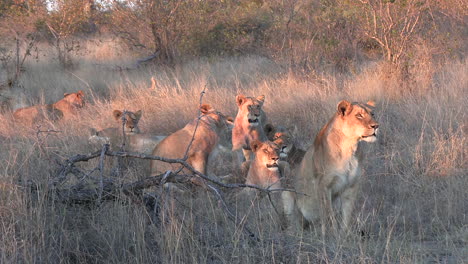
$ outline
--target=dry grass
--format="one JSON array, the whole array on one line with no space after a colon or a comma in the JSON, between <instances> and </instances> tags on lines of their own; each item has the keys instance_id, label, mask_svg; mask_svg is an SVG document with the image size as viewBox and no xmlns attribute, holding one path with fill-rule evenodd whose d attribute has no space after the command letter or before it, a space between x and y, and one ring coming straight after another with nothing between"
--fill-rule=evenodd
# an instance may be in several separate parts
<instances>
[{"instance_id":1,"label":"dry grass","mask_svg":"<svg viewBox=\"0 0 468 264\"><path fill-rule=\"evenodd\" d=\"M150 67L127 71L110 70L118 61L110 62L104 58L113 54L104 48L86 57L73 71L64 71L53 63L44 61L28 65L21 82L26 104L41 102L49 103L59 99L63 93L84 89L89 101L80 118L68 123L43 123L41 129L54 128L61 133L36 133L37 129L22 127L12 122L9 112L0 116L2 149L0 159L0 263L193 263L460 263L467 259L468 227L467 188L467 117L465 109L468 102L467 61L451 63L424 81L424 92L409 88L383 76L379 65L370 67L353 77L325 76L319 81L296 77L267 59L255 56L212 60L199 60L172 68ZM296 124L299 130L298 141L305 147L310 145L316 133L332 114L338 101L345 98L362 101L373 99L377 101L379 110L377 117L381 124L381 137L377 144L362 146L368 149L361 194L356 207L356 227L370 235L364 239L354 234L345 235L329 234L326 238L310 230L298 235L277 229L275 215L264 200L257 204L247 204L232 197L228 200L240 217L248 216L246 223L260 238L259 242L253 241L227 219L211 194L200 194L195 198L162 199L160 218L156 219L141 206L133 204L123 196L118 202L109 202L99 205L63 205L45 194L47 181L55 176L57 169L56 160L62 160L76 153L85 153L96 150L87 143L89 127L102 128L113 124L111 113L113 109L143 110L142 131L157 134L167 134L178 129L195 116L200 92L206 84L208 89L203 101L234 117L236 109L234 98L235 94L266 95L265 109L271 122L288 126ZM147 163L138 161L131 166L120 181L142 178L147 174ZM40 191L33 192L17 184L29 181L37 183ZM217 168L220 172L230 170L229 166L222 168L227 160L220 160ZM96 166L96 160L86 164L80 164L85 171ZM155 90L150 89L152 75L159 84ZM75 183L70 179L65 186Z\"/></svg>"}]
</instances>

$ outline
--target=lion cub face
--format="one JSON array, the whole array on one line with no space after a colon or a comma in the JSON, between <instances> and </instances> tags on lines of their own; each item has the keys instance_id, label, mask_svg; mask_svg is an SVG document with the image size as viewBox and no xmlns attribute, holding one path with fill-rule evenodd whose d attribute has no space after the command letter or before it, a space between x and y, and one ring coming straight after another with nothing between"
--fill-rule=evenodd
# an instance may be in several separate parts
<instances>
[{"instance_id":1,"label":"lion cub face","mask_svg":"<svg viewBox=\"0 0 468 264\"><path fill-rule=\"evenodd\" d=\"M351 103L343 99L338 105L338 113L337 113L343 122L344 123L342 131L345 135L349 137L356 138L363 141L370 142L376 142L377 136L379 125L374 118L374 114L373 111L375 106L374 102L370 101L365 104L355 102Z\"/></svg>"},{"instance_id":2,"label":"lion cub face","mask_svg":"<svg viewBox=\"0 0 468 264\"><path fill-rule=\"evenodd\" d=\"M124 132L127 134L136 134L140 133L140 130L138 126L138 123L142 115L142 111L140 110L134 113L130 111L125 111L123 112L119 110L114 110L113 112L113 116L116 121L121 124L122 118L122 117L125 113L125 118L126 120L124 128Z\"/></svg>"},{"instance_id":3,"label":"lion cub face","mask_svg":"<svg viewBox=\"0 0 468 264\"><path fill-rule=\"evenodd\" d=\"M261 166L271 171L278 171L278 165L280 150L279 146L273 142L269 141L261 142L255 139L251 144L251 148L255 155L255 162Z\"/></svg>"},{"instance_id":4,"label":"lion cub face","mask_svg":"<svg viewBox=\"0 0 468 264\"><path fill-rule=\"evenodd\" d=\"M271 124L266 124L264 128L265 132L267 135L268 140L272 141L280 147L280 152L279 154L281 159L284 160L287 158L293 148L294 145L293 140L293 133L297 130L296 126L292 132L293 129L288 129L284 127L280 126L275 127Z\"/></svg>"},{"instance_id":5,"label":"lion cub face","mask_svg":"<svg viewBox=\"0 0 468 264\"><path fill-rule=\"evenodd\" d=\"M258 126L261 121L263 109L262 108L265 98L264 94L255 98L251 97L247 97L243 95L237 95L236 98L236 102L239 108L238 116L240 115L248 121L249 125L254 126Z\"/></svg>"},{"instance_id":6,"label":"lion cub face","mask_svg":"<svg viewBox=\"0 0 468 264\"><path fill-rule=\"evenodd\" d=\"M81 90L76 93L65 93L64 95L64 99L61 99L67 101L68 103L74 107L79 108L81 108L85 106L84 92Z\"/></svg>"}]
</instances>

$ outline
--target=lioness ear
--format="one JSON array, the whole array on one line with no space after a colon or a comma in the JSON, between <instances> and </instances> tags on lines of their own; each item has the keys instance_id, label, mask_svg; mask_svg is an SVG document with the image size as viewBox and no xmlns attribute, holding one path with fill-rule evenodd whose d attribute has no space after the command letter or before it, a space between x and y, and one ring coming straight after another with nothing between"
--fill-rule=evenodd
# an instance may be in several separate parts
<instances>
[{"instance_id":1,"label":"lioness ear","mask_svg":"<svg viewBox=\"0 0 468 264\"><path fill-rule=\"evenodd\" d=\"M123 113L121 113L123 112L119 110L115 110L114 109L113 114L115 120L119 120L121 117Z\"/></svg>"},{"instance_id":2,"label":"lioness ear","mask_svg":"<svg viewBox=\"0 0 468 264\"><path fill-rule=\"evenodd\" d=\"M288 132L289 130L292 136L293 134L293 136L298 134L298 129L296 125L293 125L289 127L288 130Z\"/></svg>"},{"instance_id":3,"label":"lioness ear","mask_svg":"<svg viewBox=\"0 0 468 264\"><path fill-rule=\"evenodd\" d=\"M271 124L269 123L264 126L264 131L266 134L268 139L270 140L273 139L269 136L275 131L275 127Z\"/></svg>"},{"instance_id":4,"label":"lioness ear","mask_svg":"<svg viewBox=\"0 0 468 264\"><path fill-rule=\"evenodd\" d=\"M137 120L139 120L141 118L142 114L142 110L138 110L135 114Z\"/></svg>"},{"instance_id":5,"label":"lioness ear","mask_svg":"<svg viewBox=\"0 0 468 264\"><path fill-rule=\"evenodd\" d=\"M237 95L236 98L236 102L238 106L240 106L245 102L246 98L244 95L240 94L241 95Z\"/></svg>"},{"instance_id":6,"label":"lioness ear","mask_svg":"<svg viewBox=\"0 0 468 264\"><path fill-rule=\"evenodd\" d=\"M202 114L207 114L209 112L214 111L214 109L211 105L207 104L203 104L200 106L200 110Z\"/></svg>"},{"instance_id":7,"label":"lioness ear","mask_svg":"<svg viewBox=\"0 0 468 264\"><path fill-rule=\"evenodd\" d=\"M64 93L64 97L66 97L67 96L71 94L69 93Z\"/></svg>"},{"instance_id":8,"label":"lioness ear","mask_svg":"<svg viewBox=\"0 0 468 264\"><path fill-rule=\"evenodd\" d=\"M263 143L258 140L255 140L251 142L250 146L252 151L255 152L261 147Z\"/></svg>"},{"instance_id":9,"label":"lioness ear","mask_svg":"<svg viewBox=\"0 0 468 264\"><path fill-rule=\"evenodd\" d=\"M262 96L258 96L256 99L262 103L260 104L263 104L265 99L265 95L260 95Z\"/></svg>"},{"instance_id":10,"label":"lioness ear","mask_svg":"<svg viewBox=\"0 0 468 264\"><path fill-rule=\"evenodd\" d=\"M366 103L366 104L370 106L375 107L375 101L371 100Z\"/></svg>"},{"instance_id":11,"label":"lioness ear","mask_svg":"<svg viewBox=\"0 0 468 264\"><path fill-rule=\"evenodd\" d=\"M337 108L339 114L343 116L351 111L352 105L351 107L351 103L345 100L343 100L339 102Z\"/></svg>"},{"instance_id":12,"label":"lioness ear","mask_svg":"<svg viewBox=\"0 0 468 264\"><path fill-rule=\"evenodd\" d=\"M81 90L80 89L77 93L78 96L80 97L84 97L84 92Z\"/></svg>"}]
</instances>

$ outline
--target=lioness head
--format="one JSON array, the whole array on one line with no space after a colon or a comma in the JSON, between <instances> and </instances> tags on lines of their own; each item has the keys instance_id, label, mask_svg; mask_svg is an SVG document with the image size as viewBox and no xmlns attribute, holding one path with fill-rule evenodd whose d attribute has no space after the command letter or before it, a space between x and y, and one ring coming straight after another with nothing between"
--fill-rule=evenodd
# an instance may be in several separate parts
<instances>
[{"instance_id":1,"label":"lioness head","mask_svg":"<svg viewBox=\"0 0 468 264\"><path fill-rule=\"evenodd\" d=\"M247 119L248 123L252 126L257 126L261 121L263 109L262 108L265 98L264 94L255 98L251 97L247 97L241 94L236 96L236 101L239 108L238 116L242 116L242 117Z\"/></svg>"},{"instance_id":2,"label":"lioness head","mask_svg":"<svg viewBox=\"0 0 468 264\"><path fill-rule=\"evenodd\" d=\"M207 104L202 104L200 107L200 111L202 115L201 120L205 121L215 128L220 138L220 144L226 147L230 147L231 141L232 129L234 125L234 118L225 115L220 112L215 110L211 105Z\"/></svg>"},{"instance_id":3,"label":"lioness head","mask_svg":"<svg viewBox=\"0 0 468 264\"><path fill-rule=\"evenodd\" d=\"M64 94L64 98L63 100L67 101L69 104L77 108L81 108L85 106L84 92L81 90L75 93L66 93Z\"/></svg>"},{"instance_id":4,"label":"lioness head","mask_svg":"<svg viewBox=\"0 0 468 264\"><path fill-rule=\"evenodd\" d=\"M375 103L372 101L370 101L365 104L356 102L351 103L345 100L339 102L337 108L337 115L339 119L343 122L342 131L346 136L360 140L368 142L375 142L377 138L377 134L379 125L374 118L373 109L374 111Z\"/></svg>"},{"instance_id":5,"label":"lioness head","mask_svg":"<svg viewBox=\"0 0 468 264\"><path fill-rule=\"evenodd\" d=\"M255 139L250 145L252 150L255 154L256 162L260 164L269 170L274 171L278 171L278 165L280 149L278 145L273 142L269 141L261 142Z\"/></svg>"},{"instance_id":6,"label":"lioness head","mask_svg":"<svg viewBox=\"0 0 468 264\"><path fill-rule=\"evenodd\" d=\"M113 112L113 116L116 121L121 124L122 118L122 117L125 113L125 118L126 120L124 128L124 132L127 134L135 134L140 133L140 130L138 126L138 123L142 115L142 111L140 110L134 113L130 111L125 111L123 112L119 110L114 110Z\"/></svg>"},{"instance_id":7,"label":"lioness head","mask_svg":"<svg viewBox=\"0 0 468 264\"><path fill-rule=\"evenodd\" d=\"M284 127L280 126L275 127L271 124L267 124L264 126L264 130L266 134L268 139L276 144L280 147L280 152L279 154L281 159L284 160L287 158L289 153L290 153L294 146L293 138L292 133L293 135L293 129L288 129ZM294 131L298 128L294 127Z\"/></svg>"}]
</instances>

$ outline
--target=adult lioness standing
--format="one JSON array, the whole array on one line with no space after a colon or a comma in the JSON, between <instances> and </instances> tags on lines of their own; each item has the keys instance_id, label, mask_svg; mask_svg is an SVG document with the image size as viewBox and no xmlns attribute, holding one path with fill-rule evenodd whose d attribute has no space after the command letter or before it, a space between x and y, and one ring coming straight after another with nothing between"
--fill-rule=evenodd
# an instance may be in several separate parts
<instances>
[{"instance_id":1,"label":"adult lioness standing","mask_svg":"<svg viewBox=\"0 0 468 264\"><path fill-rule=\"evenodd\" d=\"M333 220L333 207L341 210L341 224L344 229L348 228L358 188L358 181L361 174L359 149L358 148L358 141L375 142L379 125L373 118L374 103L351 103L344 100L338 103L336 114L331 119L320 131L316 137L314 143L306 153L293 180L294 187L298 193L304 193L308 195L287 193L284 202L286 209L286 213L292 217L291 221L304 226L315 223L320 217L325 215ZM324 221L322 221L322 232L324 232Z\"/></svg>"},{"instance_id":2,"label":"adult lioness standing","mask_svg":"<svg viewBox=\"0 0 468 264\"><path fill-rule=\"evenodd\" d=\"M268 140L262 127L265 121L266 123L266 116L262 108L265 98L264 94L256 98L248 97L241 95L236 96L236 102L239 109L234 122L234 127L232 131L232 150L235 151L242 149L246 162L252 159L250 145L252 141L257 140L261 142Z\"/></svg>"}]
</instances>

